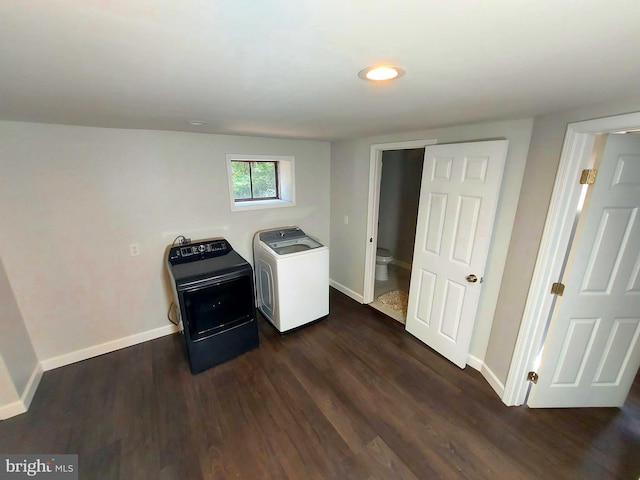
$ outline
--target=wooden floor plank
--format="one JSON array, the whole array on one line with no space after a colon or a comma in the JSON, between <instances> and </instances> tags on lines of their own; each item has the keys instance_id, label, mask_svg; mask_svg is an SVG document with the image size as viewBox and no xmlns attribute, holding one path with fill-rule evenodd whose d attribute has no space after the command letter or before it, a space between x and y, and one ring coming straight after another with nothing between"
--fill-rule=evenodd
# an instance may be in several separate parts
<instances>
[{"instance_id":1,"label":"wooden floor plank","mask_svg":"<svg viewBox=\"0 0 640 480\"><path fill-rule=\"evenodd\" d=\"M469 368L461 370L411 336L397 322L332 290L330 296L330 314L326 319L282 336L263 319L259 320L261 347L195 376L189 372L181 335L169 336L45 373L28 413L0 422L0 453L79 453L80 478L95 479L306 479L546 479L601 478L636 479L640 477L640 376L635 382L624 408L566 409L506 408L480 374Z\"/></svg>"}]
</instances>

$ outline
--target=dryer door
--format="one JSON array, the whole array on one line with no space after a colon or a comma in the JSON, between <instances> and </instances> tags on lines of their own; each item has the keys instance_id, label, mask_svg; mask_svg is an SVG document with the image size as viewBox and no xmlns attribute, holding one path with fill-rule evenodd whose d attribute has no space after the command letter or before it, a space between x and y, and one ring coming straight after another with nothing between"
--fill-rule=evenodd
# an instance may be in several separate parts
<instances>
[{"instance_id":1,"label":"dryer door","mask_svg":"<svg viewBox=\"0 0 640 480\"><path fill-rule=\"evenodd\" d=\"M250 321L254 318L252 284L250 275L243 275L236 278L210 284L200 288L184 290L180 293L183 310L183 320L192 341L202 339Z\"/></svg>"}]
</instances>

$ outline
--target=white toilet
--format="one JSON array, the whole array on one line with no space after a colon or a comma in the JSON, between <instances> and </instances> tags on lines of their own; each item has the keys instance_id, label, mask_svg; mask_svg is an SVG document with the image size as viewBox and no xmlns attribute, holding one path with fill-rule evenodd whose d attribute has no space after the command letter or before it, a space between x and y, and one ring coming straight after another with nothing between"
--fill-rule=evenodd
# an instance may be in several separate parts
<instances>
[{"instance_id":1,"label":"white toilet","mask_svg":"<svg viewBox=\"0 0 640 480\"><path fill-rule=\"evenodd\" d=\"M388 264L392 262L393 258L390 251L384 248L377 248L376 255L375 280L384 281L388 280Z\"/></svg>"}]
</instances>

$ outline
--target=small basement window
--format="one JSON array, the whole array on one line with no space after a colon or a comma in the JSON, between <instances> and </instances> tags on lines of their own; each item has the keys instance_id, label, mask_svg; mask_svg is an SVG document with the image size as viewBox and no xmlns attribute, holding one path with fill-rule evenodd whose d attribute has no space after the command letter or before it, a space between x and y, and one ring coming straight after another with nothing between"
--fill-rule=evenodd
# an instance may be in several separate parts
<instances>
[{"instance_id":1,"label":"small basement window","mask_svg":"<svg viewBox=\"0 0 640 480\"><path fill-rule=\"evenodd\" d=\"M289 206L295 206L294 187L294 157L246 155L234 154L226 154L231 207L231 211L236 211Z\"/></svg>"}]
</instances>

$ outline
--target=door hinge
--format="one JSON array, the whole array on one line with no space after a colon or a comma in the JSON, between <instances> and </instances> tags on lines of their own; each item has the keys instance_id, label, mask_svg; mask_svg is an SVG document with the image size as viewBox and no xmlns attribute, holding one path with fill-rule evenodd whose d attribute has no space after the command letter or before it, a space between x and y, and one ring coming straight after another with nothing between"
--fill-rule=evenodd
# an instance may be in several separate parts
<instances>
[{"instance_id":1,"label":"door hinge","mask_svg":"<svg viewBox=\"0 0 640 480\"><path fill-rule=\"evenodd\" d=\"M539 378L537 373L533 371L529 371L527 375L527 381L530 381L534 383L535 384L537 384L538 378Z\"/></svg>"},{"instance_id":2,"label":"door hinge","mask_svg":"<svg viewBox=\"0 0 640 480\"><path fill-rule=\"evenodd\" d=\"M580 184L585 184L590 185L595 183L596 178L597 174L597 170L595 169L586 169L582 171L580 180Z\"/></svg>"},{"instance_id":3,"label":"door hinge","mask_svg":"<svg viewBox=\"0 0 640 480\"><path fill-rule=\"evenodd\" d=\"M550 293L555 295L562 296L565 288L565 285L561 283L557 282L552 284L551 291Z\"/></svg>"}]
</instances>

